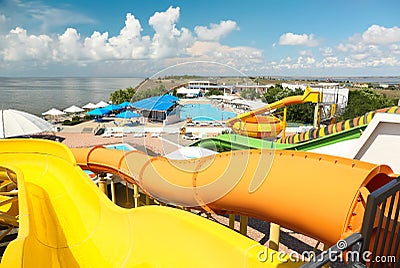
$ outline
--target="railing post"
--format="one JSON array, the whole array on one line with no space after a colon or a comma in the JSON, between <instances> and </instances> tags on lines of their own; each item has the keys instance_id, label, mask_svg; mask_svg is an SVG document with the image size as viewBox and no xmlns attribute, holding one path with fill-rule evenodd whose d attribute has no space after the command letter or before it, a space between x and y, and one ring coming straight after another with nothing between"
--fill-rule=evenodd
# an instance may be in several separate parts
<instances>
[{"instance_id":1,"label":"railing post","mask_svg":"<svg viewBox=\"0 0 400 268\"><path fill-rule=\"evenodd\" d=\"M233 214L229 214L229 227L230 229L234 229L235 217L235 215Z\"/></svg>"},{"instance_id":2,"label":"railing post","mask_svg":"<svg viewBox=\"0 0 400 268\"><path fill-rule=\"evenodd\" d=\"M106 195L108 196L107 184L107 180L104 178L104 174L99 174L100 180L99 178L98 185L99 189Z\"/></svg>"},{"instance_id":3,"label":"railing post","mask_svg":"<svg viewBox=\"0 0 400 268\"><path fill-rule=\"evenodd\" d=\"M279 247L280 233L280 225L274 223L270 223L270 227L269 244L269 248L274 250L277 251L278 251Z\"/></svg>"},{"instance_id":4,"label":"railing post","mask_svg":"<svg viewBox=\"0 0 400 268\"><path fill-rule=\"evenodd\" d=\"M125 187L126 201L125 206L127 207L131 207L132 205L132 204L129 199L129 189L128 182L125 182Z\"/></svg>"},{"instance_id":5,"label":"railing post","mask_svg":"<svg viewBox=\"0 0 400 268\"><path fill-rule=\"evenodd\" d=\"M246 216L240 216L240 233L244 235L247 235L247 229L248 221L248 217Z\"/></svg>"},{"instance_id":6,"label":"railing post","mask_svg":"<svg viewBox=\"0 0 400 268\"><path fill-rule=\"evenodd\" d=\"M134 200L134 206L135 208L139 207L139 199L140 195L139 192L138 187L135 183L133 186L134 188L134 192L133 196Z\"/></svg>"},{"instance_id":7,"label":"railing post","mask_svg":"<svg viewBox=\"0 0 400 268\"><path fill-rule=\"evenodd\" d=\"M111 193L112 201L115 205L116 203L116 199L115 184L112 176L110 181L111 185Z\"/></svg>"}]
</instances>

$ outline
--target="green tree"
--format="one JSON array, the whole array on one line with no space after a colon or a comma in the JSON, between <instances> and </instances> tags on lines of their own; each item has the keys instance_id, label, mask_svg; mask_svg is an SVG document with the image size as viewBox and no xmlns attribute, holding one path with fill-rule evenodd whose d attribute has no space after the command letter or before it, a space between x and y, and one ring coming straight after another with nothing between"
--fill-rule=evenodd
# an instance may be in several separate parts
<instances>
[{"instance_id":1,"label":"green tree","mask_svg":"<svg viewBox=\"0 0 400 268\"><path fill-rule=\"evenodd\" d=\"M264 95L265 101L268 103L272 103L277 101L290 95L290 90L286 88L284 90L280 84L276 84L275 87L270 87Z\"/></svg>"},{"instance_id":2,"label":"green tree","mask_svg":"<svg viewBox=\"0 0 400 268\"><path fill-rule=\"evenodd\" d=\"M223 92L219 89L215 89L213 88L209 90L208 91L205 95L206 96L219 95L223 95Z\"/></svg>"},{"instance_id":3,"label":"green tree","mask_svg":"<svg viewBox=\"0 0 400 268\"><path fill-rule=\"evenodd\" d=\"M167 91L164 85L163 85L158 86L158 87L139 91L134 94L132 98L131 98L133 102L136 101L143 99L149 98L155 96L163 95L168 92Z\"/></svg>"},{"instance_id":4,"label":"green tree","mask_svg":"<svg viewBox=\"0 0 400 268\"><path fill-rule=\"evenodd\" d=\"M131 101L136 91L134 88L130 87L129 87L125 89L118 89L110 94L110 99L114 104L118 104L122 103L126 101Z\"/></svg>"},{"instance_id":5,"label":"green tree","mask_svg":"<svg viewBox=\"0 0 400 268\"><path fill-rule=\"evenodd\" d=\"M247 89L243 91L242 91L240 95L241 95L242 98L253 100L261 97L261 94L254 89Z\"/></svg>"},{"instance_id":6,"label":"green tree","mask_svg":"<svg viewBox=\"0 0 400 268\"><path fill-rule=\"evenodd\" d=\"M382 94L381 94L369 89L364 89L360 90L349 91L348 103L344 113L340 119L345 120L364 115L365 113L379 109L396 105L396 100L387 98Z\"/></svg>"},{"instance_id":7,"label":"green tree","mask_svg":"<svg viewBox=\"0 0 400 268\"><path fill-rule=\"evenodd\" d=\"M314 113L314 103L304 103L302 104L292 105L288 106L287 113L287 122L298 122L310 124L313 123ZM282 86L277 84L275 87L268 89L267 93L264 94L264 98L268 103L272 103L282 99L290 96L301 95L305 92L299 88L292 90L286 88L282 88ZM275 115L283 116L283 108L279 108L275 113Z\"/></svg>"}]
</instances>

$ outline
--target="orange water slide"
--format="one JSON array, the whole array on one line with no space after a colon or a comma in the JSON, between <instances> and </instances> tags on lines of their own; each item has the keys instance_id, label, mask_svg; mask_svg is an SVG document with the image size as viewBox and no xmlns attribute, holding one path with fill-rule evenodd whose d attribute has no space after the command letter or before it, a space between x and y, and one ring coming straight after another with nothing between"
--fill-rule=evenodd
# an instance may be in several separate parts
<instances>
[{"instance_id":1,"label":"orange water slide","mask_svg":"<svg viewBox=\"0 0 400 268\"><path fill-rule=\"evenodd\" d=\"M307 87L303 95L291 96L267 105L263 107L238 115L236 117L228 119L226 122L227 126L231 127L234 132L243 135L258 138L267 138L276 137L285 127L286 122L282 122L277 118L271 115L269 116L259 116L262 114L282 107L309 102L317 103L321 97L321 92L311 90L311 88Z\"/></svg>"},{"instance_id":2,"label":"orange water slide","mask_svg":"<svg viewBox=\"0 0 400 268\"><path fill-rule=\"evenodd\" d=\"M130 183L138 184L146 193L163 202L180 206L201 208L219 213L231 213L244 215L276 223L314 238L328 244L333 244L351 234L360 230L368 194L394 178L391 169L385 165L379 165L348 159L306 152L261 150L232 151L196 159L184 160L172 160L162 157L150 157L139 151L126 152L106 149L102 147L78 148L72 150L78 164L84 169L89 169L95 172L108 172L117 174Z\"/></svg>"}]
</instances>

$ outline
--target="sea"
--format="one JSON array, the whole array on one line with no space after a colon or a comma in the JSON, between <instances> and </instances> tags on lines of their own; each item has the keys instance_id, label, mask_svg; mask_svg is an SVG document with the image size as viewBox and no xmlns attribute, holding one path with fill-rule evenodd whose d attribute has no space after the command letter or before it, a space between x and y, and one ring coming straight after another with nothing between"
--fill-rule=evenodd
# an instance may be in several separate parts
<instances>
[{"instance_id":1,"label":"sea","mask_svg":"<svg viewBox=\"0 0 400 268\"><path fill-rule=\"evenodd\" d=\"M110 94L118 89L124 89L128 87L136 87L144 78L109 78L75 77L53 77L49 78L41 77L40 78L34 77L22 77L14 78L0 77L0 109L14 109L23 111L40 116L44 112L52 108L62 110L72 105L81 107L90 102L95 103L102 101L108 102L110 98Z\"/></svg>"},{"instance_id":2,"label":"sea","mask_svg":"<svg viewBox=\"0 0 400 268\"><path fill-rule=\"evenodd\" d=\"M81 107L90 102L96 103L102 100L108 103L111 93L118 89L124 89L128 87L134 87L144 80L144 78L116 78L74 77L0 77L0 109L14 109L28 112L40 116L44 112L52 108L62 110L72 105ZM400 76L388 77L380 77L336 77L335 81L368 82L377 83L400 84ZM289 80L294 77L288 77Z\"/></svg>"}]
</instances>

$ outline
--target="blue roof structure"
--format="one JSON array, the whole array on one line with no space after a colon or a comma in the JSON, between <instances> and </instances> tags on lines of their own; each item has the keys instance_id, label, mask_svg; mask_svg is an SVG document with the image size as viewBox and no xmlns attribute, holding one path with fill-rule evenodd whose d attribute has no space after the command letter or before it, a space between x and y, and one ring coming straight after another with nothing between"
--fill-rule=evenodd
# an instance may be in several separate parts
<instances>
[{"instance_id":1,"label":"blue roof structure","mask_svg":"<svg viewBox=\"0 0 400 268\"><path fill-rule=\"evenodd\" d=\"M178 98L174 96L167 94L166 95L158 96L153 97L145 99L132 103L131 106L132 106L139 109L158 111L166 111L176 104Z\"/></svg>"},{"instance_id":2,"label":"blue roof structure","mask_svg":"<svg viewBox=\"0 0 400 268\"><path fill-rule=\"evenodd\" d=\"M117 105L118 106L122 109L124 109L128 108L131 104L130 102L126 101Z\"/></svg>"},{"instance_id":3,"label":"blue roof structure","mask_svg":"<svg viewBox=\"0 0 400 268\"><path fill-rule=\"evenodd\" d=\"M103 109L107 110L111 112L114 111L123 109L119 106L114 104L109 104L109 105L104 107Z\"/></svg>"},{"instance_id":4,"label":"blue roof structure","mask_svg":"<svg viewBox=\"0 0 400 268\"><path fill-rule=\"evenodd\" d=\"M141 115L128 110L129 111L125 111L116 115L115 117L118 118L127 118L125 119L130 118L141 117Z\"/></svg>"},{"instance_id":5,"label":"blue roof structure","mask_svg":"<svg viewBox=\"0 0 400 268\"><path fill-rule=\"evenodd\" d=\"M88 112L87 111L87 115L96 116L102 116L106 114L110 113L110 110L105 109L101 108L97 108L92 110Z\"/></svg>"}]
</instances>

